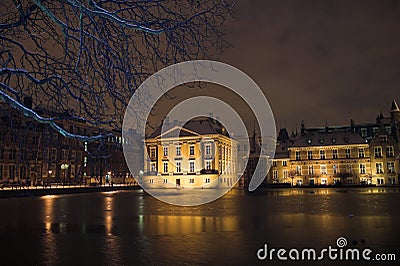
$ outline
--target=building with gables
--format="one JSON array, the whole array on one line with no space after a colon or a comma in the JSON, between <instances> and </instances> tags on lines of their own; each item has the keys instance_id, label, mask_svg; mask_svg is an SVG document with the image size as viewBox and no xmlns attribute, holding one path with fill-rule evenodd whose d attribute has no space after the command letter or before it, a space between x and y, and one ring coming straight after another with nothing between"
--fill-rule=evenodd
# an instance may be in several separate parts
<instances>
[{"instance_id":1,"label":"building with gables","mask_svg":"<svg viewBox=\"0 0 400 266\"><path fill-rule=\"evenodd\" d=\"M393 100L390 111L390 116L385 117L381 112L377 117L375 122L358 124L351 120L351 125L307 128L302 121L301 133L293 133L289 138L286 129L281 129L278 137L276 155L271 168L266 179L266 183L289 183L300 186L347 184L398 185L400 182L400 167L399 163L400 157L400 110L395 100Z\"/></svg>"}]
</instances>

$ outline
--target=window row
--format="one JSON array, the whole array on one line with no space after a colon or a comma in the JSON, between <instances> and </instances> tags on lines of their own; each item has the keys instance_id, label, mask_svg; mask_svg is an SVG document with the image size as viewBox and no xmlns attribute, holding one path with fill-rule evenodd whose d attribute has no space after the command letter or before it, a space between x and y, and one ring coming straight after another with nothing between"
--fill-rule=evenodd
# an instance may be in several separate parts
<instances>
[{"instance_id":1,"label":"window row","mask_svg":"<svg viewBox=\"0 0 400 266\"><path fill-rule=\"evenodd\" d=\"M212 149L211 144L206 144L205 147L205 155L212 155ZM176 145L175 148L175 156L181 156L182 154L181 145ZM150 150L150 156L151 158L155 158L156 156L156 147L151 147ZM193 156L194 154L195 156L195 147L194 145L190 145L189 148L189 155ZM166 157L169 155L169 147L164 146L163 149L163 156Z\"/></svg>"},{"instance_id":2,"label":"window row","mask_svg":"<svg viewBox=\"0 0 400 266\"><path fill-rule=\"evenodd\" d=\"M176 161L174 165L175 169L175 173L182 173L182 164L180 161ZM188 172L190 173L194 173L196 170L195 166L195 162L194 160L190 160L189 163L189 167ZM169 173L169 166L170 166L169 162L163 162L163 173ZM212 170L212 161L210 160L206 160L205 163L205 169L208 170ZM157 172L157 164L156 162L152 162L150 165L150 171L153 172Z\"/></svg>"}]
</instances>

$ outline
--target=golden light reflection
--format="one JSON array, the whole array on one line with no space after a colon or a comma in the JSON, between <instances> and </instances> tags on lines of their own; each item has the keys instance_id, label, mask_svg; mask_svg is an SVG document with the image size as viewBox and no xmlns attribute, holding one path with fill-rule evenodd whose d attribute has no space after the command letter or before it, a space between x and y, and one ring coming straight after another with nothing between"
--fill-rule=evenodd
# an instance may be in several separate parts
<instances>
[{"instance_id":1,"label":"golden light reflection","mask_svg":"<svg viewBox=\"0 0 400 266\"><path fill-rule=\"evenodd\" d=\"M111 196L106 196L105 199L105 222L107 236L112 234L112 223L113 199L115 199Z\"/></svg>"},{"instance_id":2,"label":"golden light reflection","mask_svg":"<svg viewBox=\"0 0 400 266\"><path fill-rule=\"evenodd\" d=\"M43 254L43 264L59 264L59 257L57 252L57 248L56 237L52 230L52 225L54 224L55 208L55 202L58 196L54 195L48 195L41 197L44 201L44 208L43 215L44 215L43 219L45 226L45 230L46 228L45 234L42 238Z\"/></svg>"},{"instance_id":3,"label":"golden light reflection","mask_svg":"<svg viewBox=\"0 0 400 266\"><path fill-rule=\"evenodd\" d=\"M145 234L155 235L172 234L186 234L206 232L234 231L238 231L240 229L238 217L234 216L218 217L196 216L145 216L139 215L139 225L143 229L143 224L147 225L144 228Z\"/></svg>"},{"instance_id":4,"label":"golden light reflection","mask_svg":"<svg viewBox=\"0 0 400 266\"><path fill-rule=\"evenodd\" d=\"M114 193L102 193L105 194L104 201L104 207L105 211L104 218L104 222L106 230L105 241L105 253L106 261L112 261L116 262L120 261L119 255L120 253L120 238L113 233L113 221L115 202Z\"/></svg>"}]
</instances>

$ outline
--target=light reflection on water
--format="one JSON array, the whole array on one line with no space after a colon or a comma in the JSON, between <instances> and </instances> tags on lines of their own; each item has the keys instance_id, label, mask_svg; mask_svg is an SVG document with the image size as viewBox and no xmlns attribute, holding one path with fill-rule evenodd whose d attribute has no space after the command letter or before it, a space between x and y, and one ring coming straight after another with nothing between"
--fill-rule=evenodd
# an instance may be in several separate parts
<instances>
[{"instance_id":1,"label":"light reflection on water","mask_svg":"<svg viewBox=\"0 0 400 266\"><path fill-rule=\"evenodd\" d=\"M1 250L5 261L23 264L72 264L77 261L83 264L168 264L231 263L244 264L255 260L255 251L267 241L270 246L283 247L310 247L321 248L333 244L340 235L348 238L349 242L359 246L363 245L385 251L389 251L399 246L398 231L400 212L398 205L400 193L398 188L367 188L365 189L286 189L266 190L248 194L241 190L234 190L213 203L194 207L180 207L169 205L154 199L141 191L83 194L59 196L47 196L39 198L19 198L0 200L0 208L6 215L0 219ZM24 250L26 256L18 256L18 250Z\"/></svg>"}]
</instances>

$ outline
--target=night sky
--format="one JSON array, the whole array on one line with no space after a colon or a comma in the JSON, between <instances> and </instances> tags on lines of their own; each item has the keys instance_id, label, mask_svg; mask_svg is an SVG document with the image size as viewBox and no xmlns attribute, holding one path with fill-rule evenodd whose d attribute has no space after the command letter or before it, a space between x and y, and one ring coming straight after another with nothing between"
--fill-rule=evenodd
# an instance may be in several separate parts
<instances>
[{"instance_id":1,"label":"night sky","mask_svg":"<svg viewBox=\"0 0 400 266\"><path fill-rule=\"evenodd\" d=\"M303 118L308 126L324 126L326 121L329 125L349 124L351 118L358 122L373 122L377 114L381 111L388 116L392 99L400 100L400 1L388 0L331 1L293 0L242 0L235 6L234 17L226 23L227 40L234 46L224 52L219 60L238 67L252 77L264 91L274 112L277 127L287 126L289 130L299 125Z\"/></svg>"}]
</instances>

